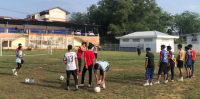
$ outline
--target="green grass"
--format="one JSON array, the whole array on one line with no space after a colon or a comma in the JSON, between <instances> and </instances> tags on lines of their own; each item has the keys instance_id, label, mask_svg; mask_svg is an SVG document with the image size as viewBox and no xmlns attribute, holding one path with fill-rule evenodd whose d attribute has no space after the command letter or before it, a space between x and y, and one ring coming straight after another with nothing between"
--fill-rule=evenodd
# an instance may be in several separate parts
<instances>
[{"instance_id":1,"label":"green grass","mask_svg":"<svg viewBox=\"0 0 200 99\"><path fill-rule=\"evenodd\" d=\"M133 52L126 52L98 51L98 59L108 61L110 65L110 69L106 76L106 85L107 89L103 90L99 93L93 92L93 89L96 84L93 74L93 80L92 84L90 88L86 87L79 87L79 91L75 91L74 81L71 75L70 87L70 91L63 90L66 86L65 81L60 81L58 76L63 75L66 77L65 68L67 67L62 63L63 56L65 52L55 51L52 56L47 55L29 56L29 52L23 53L27 55L24 56L25 62L21 71L19 71L18 76L14 76L10 70L17 66L15 62L15 56L4 56L0 57L0 99L17 99L31 98L34 99L45 99L49 98L56 99L61 99L68 98L72 99L77 98L81 99L86 98L100 99L104 98L113 99L159 99L163 98L165 99L169 98L182 99L187 98L196 99L200 98L200 82L199 78L200 62L196 60L195 67L195 71L196 77L188 80L184 80L184 82L178 82L176 81L172 83L162 84L145 87L141 86L145 83L145 72L144 65L145 53L143 53L140 59L137 58L137 54ZM155 76L154 80L158 79L157 78L158 65L158 58L159 54L154 54L156 58L155 63ZM25 78L32 78L36 79L34 83L25 84L24 81ZM175 68L175 79L179 79L179 73L178 68ZM85 82L86 86L88 82L88 74L87 72ZM200 53L197 53L197 60L199 60ZM79 75L79 85L81 78ZM184 72L184 78L186 75L185 70ZM35 71L36 75L32 75Z\"/></svg>"}]
</instances>

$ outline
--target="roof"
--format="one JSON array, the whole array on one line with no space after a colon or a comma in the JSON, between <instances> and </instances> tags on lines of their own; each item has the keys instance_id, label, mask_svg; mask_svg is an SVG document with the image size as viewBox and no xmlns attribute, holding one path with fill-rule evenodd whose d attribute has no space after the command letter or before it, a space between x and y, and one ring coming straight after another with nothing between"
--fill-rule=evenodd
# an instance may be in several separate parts
<instances>
[{"instance_id":1,"label":"roof","mask_svg":"<svg viewBox=\"0 0 200 99\"><path fill-rule=\"evenodd\" d=\"M127 38L180 38L177 36L173 36L157 31L140 31L142 32L138 32L130 33L130 34L119 37L116 37L116 39Z\"/></svg>"},{"instance_id":2,"label":"roof","mask_svg":"<svg viewBox=\"0 0 200 99\"><path fill-rule=\"evenodd\" d=\"M71 14L69 12L65 10L60 7L53 7L55 8L51 8L43 11L47 11L58 8L59 9L67 13L66 14L66 15ZM38 13L31 14L29 15L34 15L40 13L39 11ZM42 12L42 11L41 10L41 12Z\"/></svg>"}]
</instances>

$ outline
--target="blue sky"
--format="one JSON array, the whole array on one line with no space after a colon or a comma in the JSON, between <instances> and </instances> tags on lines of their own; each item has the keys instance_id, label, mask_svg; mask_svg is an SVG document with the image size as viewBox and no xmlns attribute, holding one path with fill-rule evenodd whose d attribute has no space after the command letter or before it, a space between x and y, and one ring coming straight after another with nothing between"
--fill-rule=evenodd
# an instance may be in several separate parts
<instances>
[{"instance_id":1,"label":"blue sky","mask_svg":"<svg viewBox=\"0 0 200 99\"><path fill-rule=\"evenodd\" d=\"M96 3L100 0L0 0L0 4L1 4L0 8L4 8L17 11L23 12L31 14L39 12L43 10L59 6L68 11L71 13L74 12L84 12L86 11L86 7L88 7L93 4L98 4ZM192 11L195 12L200 13L200 0L157 0L158 6L163 8L163 10L171 13L172 15L177 13L181 13L186 10ZM15 18L25 18L27 14L23 14L0 9L0 16L9 16ZM70 14L66 17L69 18Z\"/></svg>"}]
</instances>

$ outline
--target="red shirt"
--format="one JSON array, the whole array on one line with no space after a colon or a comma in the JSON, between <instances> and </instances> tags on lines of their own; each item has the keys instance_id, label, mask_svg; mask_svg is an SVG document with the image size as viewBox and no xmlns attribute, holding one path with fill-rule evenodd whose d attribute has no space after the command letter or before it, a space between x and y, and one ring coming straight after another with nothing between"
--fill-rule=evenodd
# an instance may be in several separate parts
<instances>
[{"instance_id":1,"label":"red shirt","mask_svg":"<svg viewBox=\"0 0 200 99\"><path fill-rule=\"evenodd\" d=\"M82 58L82 54L84 51L83 47L81 45L78 49L77 57L80 58Z\"/></svg>"},{"instance_id":2,"label":"red shirt","mask_svg":"<svg viewBox=\"0 0 200 99\"><path fill-rule=\"evenodd\" d=\"M93 51L88 50L84 52L84 58L86 59L87 65L88 66L94 63L93 62L92 60L96 58L95 57Z\"/></svg>"},{"instance_id":3,"label":"red shirt","mask_svg":"<svg viewBox=\"0 0 200 99\"><path fill-rule=\"evenodd\" d=\"M195 60L196 56L196 54L195 50L191 50L191 52L190 52L192 56L192 58L190 59Z\"/></svg>"}]
</instances>

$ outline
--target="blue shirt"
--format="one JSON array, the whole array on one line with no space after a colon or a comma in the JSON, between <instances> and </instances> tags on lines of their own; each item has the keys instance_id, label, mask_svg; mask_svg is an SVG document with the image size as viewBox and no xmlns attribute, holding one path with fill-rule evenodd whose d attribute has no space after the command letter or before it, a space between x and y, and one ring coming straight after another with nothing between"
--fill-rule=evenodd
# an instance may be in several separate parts
<instances>
[{"instance_id":1,"label":"blue shirt","mask_svg":"<svg viewBox=\"0 0 200 99\"><path fill-rule=\"evenodd\" d=\"M105 61L101 60L100 60L95 63L98 63L100 65L100 69L104 72L108 69L109 65L109 63ZM95 68L94 71L96 71Z\"/></svg>"},{"instance_id":2,"label":"blue shirt","mask_svg":"<svg viewBox=\"0 0 200 99\"><path fill-rule=\"evenodd\" d=\"M160 57L162 57L161 63L162 62L168 63L167 62L167 56L170 56L168 52L169 51L163 50L161 50L160 53Z\"/></svg>"},{"instance_id":3,"label":"blue shirt","mask_svg":"<svg viewBox=\"0 0 200 99\"><path fill-rule=\"evenodd\" d=\"M21 63L21 58L19 58L19 54L22 58L22 52L23 51L19 50L16 56L16 63Z\"/></svg>"},{"instance_id":4,"label":"blue shirt","mask_svg":"<svg viewBox=\"0 0 200 99\"><path fill-rule=\"evenodd\" d=\"M192 58L191 60L192 56L191 54L188 50L188 52L186 52L186 54L188 57L186 64L187 65L192 65Z\"/></svg>"}]
</instances>

